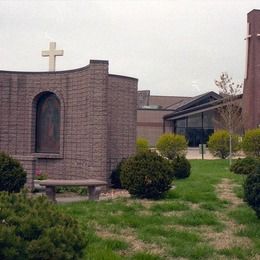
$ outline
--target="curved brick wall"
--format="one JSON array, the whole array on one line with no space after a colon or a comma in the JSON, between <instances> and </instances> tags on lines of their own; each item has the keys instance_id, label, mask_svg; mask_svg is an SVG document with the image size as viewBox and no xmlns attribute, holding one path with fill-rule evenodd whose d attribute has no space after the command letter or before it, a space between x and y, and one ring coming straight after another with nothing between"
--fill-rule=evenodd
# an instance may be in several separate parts
<instances>
[{"instance_id":1,"label":"curved brick wall","mask_svg":"<svg viewBox=\"0 0 260 260\"><path fill-rule=\"evenodd\" d=\"M94 178L107 180L111 169L117 162L133 153L135 148L136 124L136 109L137 79L108 74L108 61L91 61L88 66L75 70L56 72L16 72L0 71L0 151L5 151L20 160L28 172L28 185L31 186L33 175L36 169L48 173L49 178L75 179L80 178ZM36 105L39 94L46 91L54 92L61 101L61 131L60 154L43 154L35 153L35 131Z\"/></svg>"}]
</instances>

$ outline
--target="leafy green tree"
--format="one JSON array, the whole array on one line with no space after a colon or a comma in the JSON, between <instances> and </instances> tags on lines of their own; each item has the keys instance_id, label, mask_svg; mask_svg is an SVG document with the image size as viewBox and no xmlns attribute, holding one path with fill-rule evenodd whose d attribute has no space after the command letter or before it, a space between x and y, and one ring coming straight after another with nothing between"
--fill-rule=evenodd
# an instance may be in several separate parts
<instances>
[{"instance_id":1,"label":"leafy green tree","mask_svg":"<svg viewBox=\"0 0 260 260\"><path fill-rule=\"evenodd\" d=\"M209 140L207 144L210 152L215 156L219 157L219 158L223 159L227 158L230 154L230 135L228 131L224 130L219 130L215 132L209 137ZM239 140L239 136L234 134L231 137L232 152L235 153L240 150Z\"/></svg>"},{"instance_id":2,"label":"leafy green tree","mask_svg":"<svg viewBox=\"0 0 260 260\"><path fill-rule=\"evenodd\" d=\"M149 143L147 139L143 138L138 138L136 142L136 148L137 152L145 152L149 150Z\"/></svg>"},{"instance_id":3,"label":"leafy green tree","mask_svg":"<svg viewBox=\"0 0 260 260\"><path fill-rule=\"evenodd\" d=\"M245 134L242 142L242 146L243 150L247 155L255 157L260 157L260 129L250 129L252 130L248 130Z\"/></svg>"},{"instance_id":4,"label":"leafy green tree","mask_svg":"<svg viewBox=\"0 0 260 260\"><path fill-rule=\"evenodd\" d=\"M161 155L166 157L171 160L177 157L178 156L186 155L187 149L187 142L184 136L182 135L174 134L170 133L166 133L162 135L161 135L156 145L156 147L161 154Z\"/></svg>"}]
</instances>

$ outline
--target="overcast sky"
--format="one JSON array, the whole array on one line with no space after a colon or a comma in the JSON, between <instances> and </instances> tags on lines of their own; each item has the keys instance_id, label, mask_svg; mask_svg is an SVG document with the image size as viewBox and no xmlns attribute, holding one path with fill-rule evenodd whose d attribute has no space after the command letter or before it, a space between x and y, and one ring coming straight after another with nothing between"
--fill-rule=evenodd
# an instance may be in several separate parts
<instances>
[{"instance_id":1,"label":"overcast sky","mask_svg":"<svg viewBox=\"0 0 260 260\"><path fill-rule=\"evenodd\" d=\"M139 79L138 87L140 90L149 89L153 95L167 95L194 96L211 90L216 91L214 80L218 78L221 72L228 72L233 78L235 82L243 82L245 63L245 53L246 47L244 39L247 28L246 14L253 9L260 9L260 1L248 0L210 0L171 1L161 0L157 1L127 0L84 1L76 0L43 1L39 0L24 1L0 0L0 70L37 71L48 71L48 59L41 56L41 51L48 49L50 41L56 41L58 49L64 49L64 57L57 57L56 70L62 70L78 68L87 65L90 59L98 59L109 60L109 67L110 73L135 77Z\"/></svg>"}]
</instances>

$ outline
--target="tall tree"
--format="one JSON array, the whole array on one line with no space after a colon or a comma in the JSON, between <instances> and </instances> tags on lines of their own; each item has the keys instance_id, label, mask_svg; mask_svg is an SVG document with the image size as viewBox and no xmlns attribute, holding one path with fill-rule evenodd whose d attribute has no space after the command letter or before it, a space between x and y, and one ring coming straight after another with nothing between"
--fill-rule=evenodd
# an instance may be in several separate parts
<instances>
[{"instance_id":1,"label":"tall tree","mask_svg":"<svg viewBox=\"0 0 260 260\"><path fill-rule=\"evenodd\" d=\"M242 127L243 127L242 122L241 103L241 99L239 95L242 93L242 84L235 84L230 76L225 72L220 74L220 79L215 81L216 86L219 88L219 94L223 96L222 104L217 110L218 114L217 121L219 128L227 130L229 133L229 162L231 166L232 160L232 135L237 132L241 131Z\"/></svg>"}]
</instances>

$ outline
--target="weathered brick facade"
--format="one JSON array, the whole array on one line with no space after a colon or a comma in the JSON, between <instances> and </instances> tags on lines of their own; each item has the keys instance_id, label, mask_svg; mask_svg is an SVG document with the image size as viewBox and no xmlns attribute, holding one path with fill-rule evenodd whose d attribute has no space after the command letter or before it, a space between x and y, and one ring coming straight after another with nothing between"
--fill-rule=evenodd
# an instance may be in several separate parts
<instances>
[{"instance_id":1,"label":"weathered brick facade","mask_svg":"<svg viewBox=\"0 0 260 260\"><path fill-rule=\"evenodd\" d=\"M20 72L0 71L0 151L4 151L20 160L27 171L27 185L31 187L34 174L36 169L48 173L49 178L75 179L82 178L94 178L102 180L108 180L110 172L117 162L133 153L135 149L136 129L137 79L108 74L108 61L101 61L91 60L88 66L75 70L55 72ZM56 93L61 105L60 140L60 150L59 154L35 153L36 105L41 95L46 92Z\"/></svg>"},{"instance_id":2,"label":"weathered brick facade","mask_svg":"<svg viewBox=\"0 0 260 260\"><path fill-rule=\"evenodd\" d=\"M260 10L252 10L248 15L247 19L249 24L249 35L251 35L248 41L249 46L248 51L247 77L244 82L243 99L243 114L244 128L247 129L259 127L260 123L260 62Z\"/></svg>"}]
</instances>

